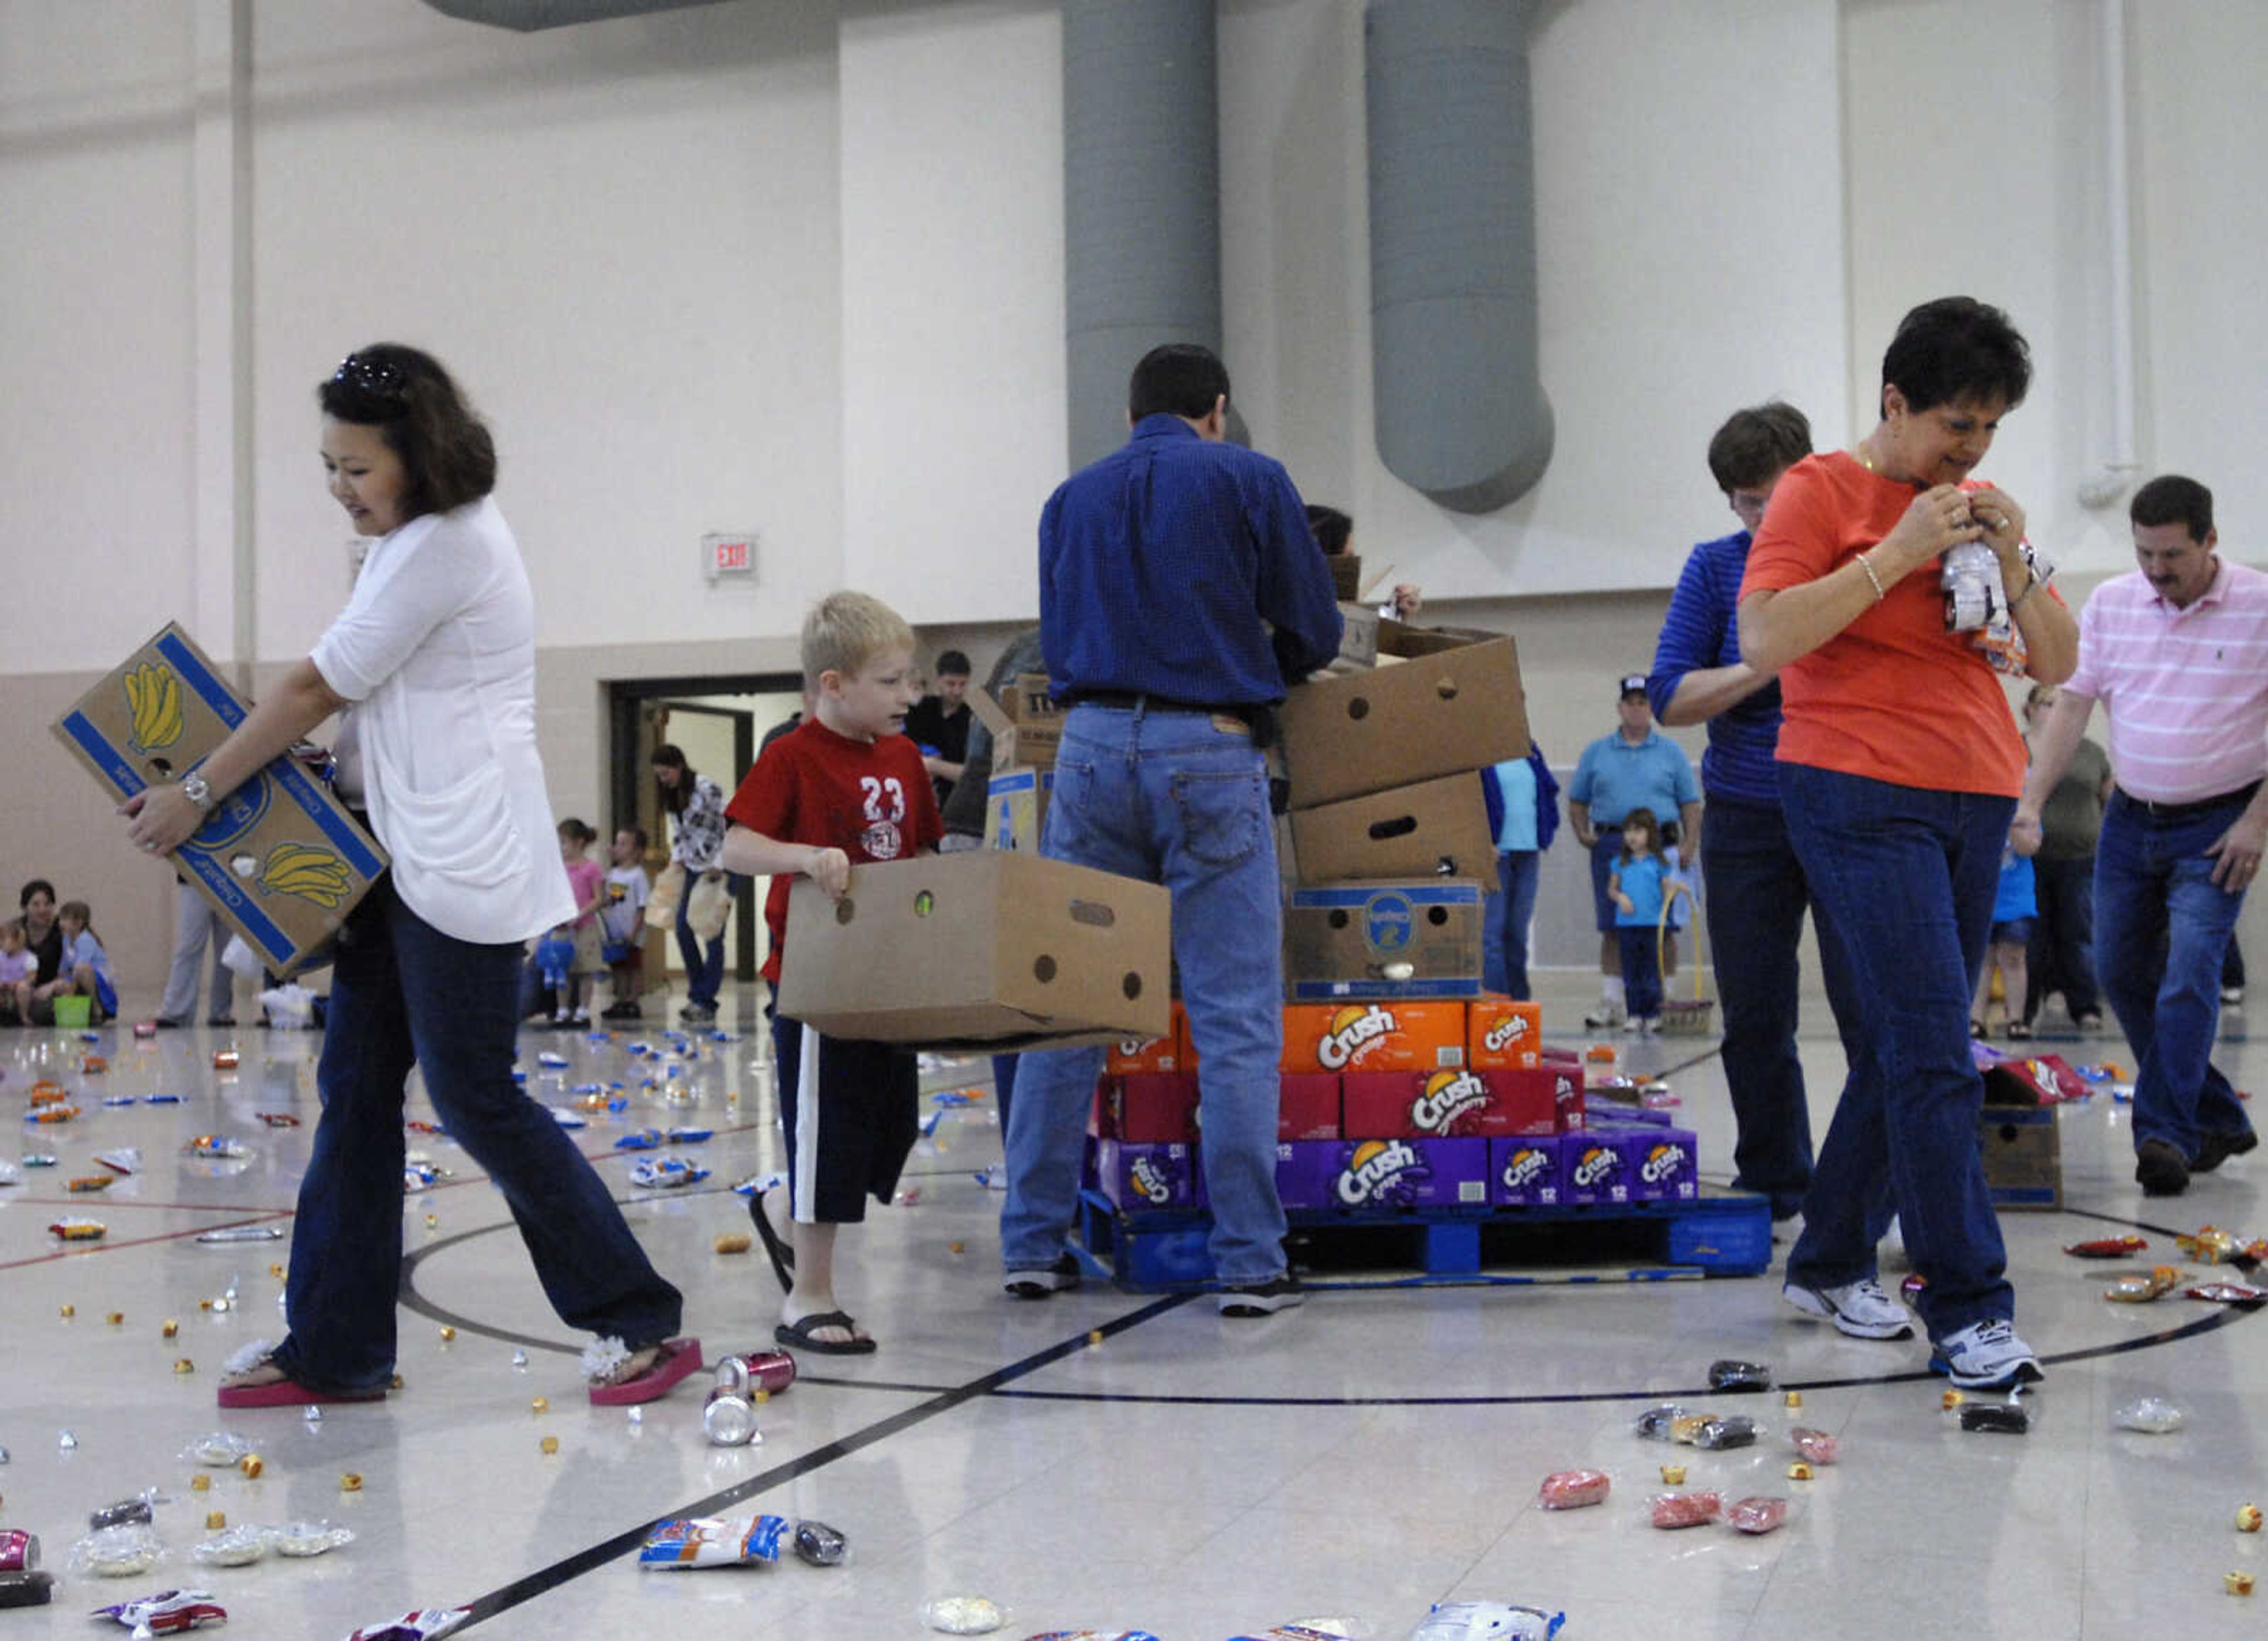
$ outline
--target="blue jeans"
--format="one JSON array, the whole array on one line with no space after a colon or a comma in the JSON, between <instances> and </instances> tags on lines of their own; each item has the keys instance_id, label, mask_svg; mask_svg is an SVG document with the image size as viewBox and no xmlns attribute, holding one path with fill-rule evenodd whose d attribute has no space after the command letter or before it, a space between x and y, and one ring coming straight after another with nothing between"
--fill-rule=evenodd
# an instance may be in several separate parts
<instances>
[{"instance_id":1,"label":"blue jeans","mask_svg":"<svg viewBox=\"0 0 2268 1641\"><path fill-rule=\"evenodd\" d=\"M685 894L681 898L677 914L676 931L688 989L688 1004L713 1009L720 990L725 958L725 928L704 948L691 927L688 916L693 887L701 874L688 872ZM728 894L736 899L744 880L740 875L727 873L725 880Z\"/></svg>"},{"instance_id":2,"label":"blue jeans","mask_svg":"<svg viewBox=\"0 0 2268 1641\"><path fill-rule=\"evenodd\" d=\"M2094 893L2095 865L2091 857L2051 857L2042 855L2034 857L2037 915L2028 953L2028 994L2021 1009L2024 1021L2033 1022L2045 997L2061 990L2073 1019L2100 1012L2093 960Z\"/></svg>"},{"instance_id":3,"label":"blue jeans","mask_svg":"<svg viewBox=\"0 0 2268 1641\"><path fill-rule=\"evenodd\" d=\"M1243 731L1224 731L1209 714L1076 705L1065 719L1042 850L1047 856L1159 883L1172 891L1172 940L1198 1067L1203 1166L1215 1223L1209 1244L1217 1275L1225 1283L1262 1283L1285 1271L1285 1218L1275 1181L1282 1028L1280 891L1263 758ZM1005 1140L1009 1186L1002 1216L1003 1262L1009 1271L1047 1268L1061 1256L1076 1211L1086 1124L1105 1050L1098 1047L1028 1053L1020 1058Z\"/></svg>"},{"instance_id":4,"label":"blue jeans","mask_svg":"<svg viewBox=\"0 0 2268 1641\"><path fill-rule=\"evenodd\" d=\"M513 1082L520 946L472 945L441 933L403 904L385 876L353 913L338 945L318 1079L322 1108L299 1194L286 1292L291 1334L273 1358L287 1374L307 1387L344 1392L386 1387L395 1366L396 1294L401 1280L406 1075L416 1063L443 1127L504 1193L552 1307L573 1328L620 1338L634 1350L673 1336L681 1323L681 1296L655 1271L600 1180L551 1116Z\"/></svg>"},{"instance_id":5,"label":"blue jeans","mask_svg":"<svg viewBox=\"0 0 2268 1641\"><path fill-rule=\"evenodd\" d=\"M1621 971L1625 988L1626 1014L1634 1020L1659 1018L1664 998L1660 963L1660 931L1651 924L1624 924L1617 926L1616 934Z\"/></svg>"},{"instance_id":6,"label":"blue jeans","mask_svg":"<svg viewBox=\"0 0 2268 1641\"><path fill-rule=\"evenodd\" d=\"M2195 1159L2201 1132L2244 1133L2252 1126L2225 1077L2209 1062L2220 1012L2219 988L2228 946L2243 898L2211 882L2215 859L2205 852L2244 811L2245 796L2176 816L2159 817L2116 791L2106 809L2096 855L2095 895L2097 977L2137 1059L2132 1133L2136 1146L2154 1138L2169 1143L2186 1159Z\"/></svg>"},{"instance_id":7,"label":"blue jeans","mask_svg":"<svg viewBox=\"0 0 2268 1641\"><path fill-rule=\"evenodd\" d=\"M1487 990L1526 1001L1532 996L1528 975L1528 936L1540 881L1540 850L1500 851L1497 856L1498 891L1487 896L1484 902L1484 984Z\"/></svg>"},{"instance_id":8,"label":"blue jeans","mask_svg":"<svg viewBox=\"0 0 2268 1641\"><path fill-rule=\"evenodd\" d=\"M1707 892L1705 908L1722 1016L1721 1057L1736 1123L1734 1185L1771 1197L1775 1218L1787 1218L1800 1211L1812 1176L1814 1152L1805 1081L1796 1045L1799 1016L1800 934L1807 907L1813 912L1826 989L1839 1027L1847 1016L1847 967L1831 926L1814 902L1780 806L1712 794L1703 815L1699 849ZM1846 1029L1846 1060L1858 1058Z\"/></svg>"},{"instance_id":9,"label":"blue jeans","mask_svg":"<svg viewBox=\"0 0 2268 1641\"><path fill-rule=\"evenodd\" d=\"M1808 1286L1838 1286L1875 1274L1875 1243L1889 1211L1896 1211L1913 1266L1927 1282L1918 1304L1931 1337L1940 1340L1977 1321L2014 1317L2000 1229L1984 1181L1977 1135L1983 1087L1970 1049L1969 1006L1983 960L2014 798L1911 788L1786 762L1778 766L1786 825L1816 903L1838 933L1848 969L1843 1033L1861 1048L1820 1152L1804 1208L1805 1229L1788 1258L1787 1280Z\"/></svg>"}]
</instances>

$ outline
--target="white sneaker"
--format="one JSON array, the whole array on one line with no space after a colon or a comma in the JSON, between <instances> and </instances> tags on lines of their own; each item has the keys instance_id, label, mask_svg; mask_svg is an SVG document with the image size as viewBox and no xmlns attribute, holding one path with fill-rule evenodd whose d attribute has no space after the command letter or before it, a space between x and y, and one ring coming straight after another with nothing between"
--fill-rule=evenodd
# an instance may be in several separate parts
<instances>
[{"instance_id":1,"label":"white sneaker","mask_svg":"<svg viewBox=\"0 0 2268 1641\"><path fill-rule=\"evenodd\" d=\"M2005 1319L1992 1319L1970 1325L1936 1343L1930 1363L1931 1371L1948 1375L1952 1384L1964 1389L1999 1389L2043 1379L2043 1372L2035 1354L2013 1331L2012 1324Z\"/></svg>"},{"instance_id":2,"label":"white sneaker","mask_svg":"<svg viewBox=\"0 0 2268 1641\"><path fill-rule=\"evenodd\" d=\"M1643 1018L1641 1024L1643 1034L1650 1036L1659 1034L1660 1030L1660 1020L1659 1016L1651 1016Z\"/></svg>"},{"instance_id":3,"label":"white sneaker","mask_svg":"<svg viewBox=\"0 0 2268 1641\"><path fill-rule=\"evenodd\" d=\"M1609 1029L1623 1023L1625 1012L1621 1005L1603 1001L1584 1018L1584 1024L1587 1028L1594 1030Z\"/></svg>"},{"instance_id":4,"label":"white sneaker","mask_svg":"<svg viewBox=\"0 0 2268 1641\"><path fill-rule=\"evenodd\" d=\"M1640 1017L1630 1017L1622 1022L1621 1029L1624 1034L1634 1035L1641 1035L1645 1028L1645 1021Z\"/></svg>"},{"instance_id":5,"label":"white sneaker","mask_svg":"<svg viewBox=\"0 0 2268 1641\"><path fill-rule=\"evenodd\" d=\"M1912 1335L1912 1319L1904 1306L1888 1293L1875 1278L1868 1277L1847 1284L1829 1288L1806 1286L1791 1282L1784 1284L1783 1296L1791 1306L1807 1314L1830 1320L1838 1331L1853 1337L1875 1340L1904 1339Z\"/></svg>"}]
</instances>

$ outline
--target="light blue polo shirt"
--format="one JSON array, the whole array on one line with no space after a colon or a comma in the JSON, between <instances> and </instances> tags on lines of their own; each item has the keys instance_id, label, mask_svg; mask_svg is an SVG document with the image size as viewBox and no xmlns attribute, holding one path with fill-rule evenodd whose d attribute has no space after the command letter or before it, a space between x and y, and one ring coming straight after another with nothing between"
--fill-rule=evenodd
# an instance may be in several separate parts
<instances>
[{"instance_id":1,"label":"light blue polo shirt","mask_svg":"<svg viewBox=\"0 0 2268 1641\"><path fill-rule=\"evenodd\" d=\"M1532 851L1538 850L1538 821L1535 774L1525 758L1504 761L1495 767L1503 796L1504 819L1495 842L1499 852Z\"/></svg>"},{"instance_id":2,"label":"light blue polo shirt","mask_svg":"<svg viewBox=\"0 0 2268 1641\"><path fill-rule=\"evenodd\" d=\"M1617 731L1587 745L1567 791L1571 801L1588 805L1593 826L1602 834L1617 827L1631 809L1644 807L1652 811L1659 823L1675 820L1682 805L1700 802L1700 790L1690 761L1682 748L1657 731L1650 731L1646 740L1633 747Z\"/></svg>"}]
</instances>

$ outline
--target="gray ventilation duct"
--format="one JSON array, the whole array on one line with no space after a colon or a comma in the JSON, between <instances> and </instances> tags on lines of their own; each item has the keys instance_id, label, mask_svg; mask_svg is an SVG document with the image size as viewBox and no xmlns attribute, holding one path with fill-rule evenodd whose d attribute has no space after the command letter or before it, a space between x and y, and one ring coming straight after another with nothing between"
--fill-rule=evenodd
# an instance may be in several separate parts
<instances>
[{"instance_id":1,"label":"gray ventilation duct","mask_svg":"<svg viewBox=\"0 0 2268 1641\"><path fill-rule=\"evenodd\" d=\"M528 32L718 4L719 0L425 0L432 9L460 20Z\"/></svg>"},{"instance_id":2,"label":"gray ventilation duct","mask_svg":"<svg viewBox=\"0 0 2268 1641\"><path fill-rule=\"evenodd\" d=\"M1192 342L1219 350L1221 336L1218 103L1214 0L1064 0L1063 13L1066 298L1069 454L1075 469L1120 446L1126 438L1127 383L1134 364L1152 347L1167 342Z\"/></svg>"},{"instance_id":3,"label":"gray ventilation duct","mask_svg":"<svg viewBox=\"0 0 2268 1641\"><path fill-rule=\"evenodd\" d=\"M1528 0L1371 0L1366 17L1374 406L1378 452L1387 469L1441 505L1463 512L1488 512L1514 501L1541 478L1553 450L1553 418L1541 384L1530 95L1526 50Z\"/></svg>"}]
</instances>

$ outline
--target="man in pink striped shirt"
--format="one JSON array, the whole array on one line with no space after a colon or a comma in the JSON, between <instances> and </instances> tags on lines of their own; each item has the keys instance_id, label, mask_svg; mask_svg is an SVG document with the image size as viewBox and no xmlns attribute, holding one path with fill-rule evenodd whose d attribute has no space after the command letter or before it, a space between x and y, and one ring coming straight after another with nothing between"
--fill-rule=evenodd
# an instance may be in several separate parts
<instances>
[{"instance_id":1,"label":"man in pink striped shirt","mask_svg":"<svg viewBox=\"0 0 2268 1641\"><path fill-rule=\"evenodd\" d=\"M2098 700L2108 709L2115 789L2103 819L2095 864L2095 954L2099 981L2138 1060L2132 1122L2139 1181L2147 1196L2179 1195L2191 1178L2256 1146L2257 1135L2226 1078L2210 1063L2220 1010L2219 975L2229 938L2268 837L2268 574L2218 558L2210 490L2192 479L2167 475L2138 489L2129 510L2139 569L2100 585L2081 614L2078 667L2040 727L2018 818L2037 820Z\"/></svg>"}]
</instances>

